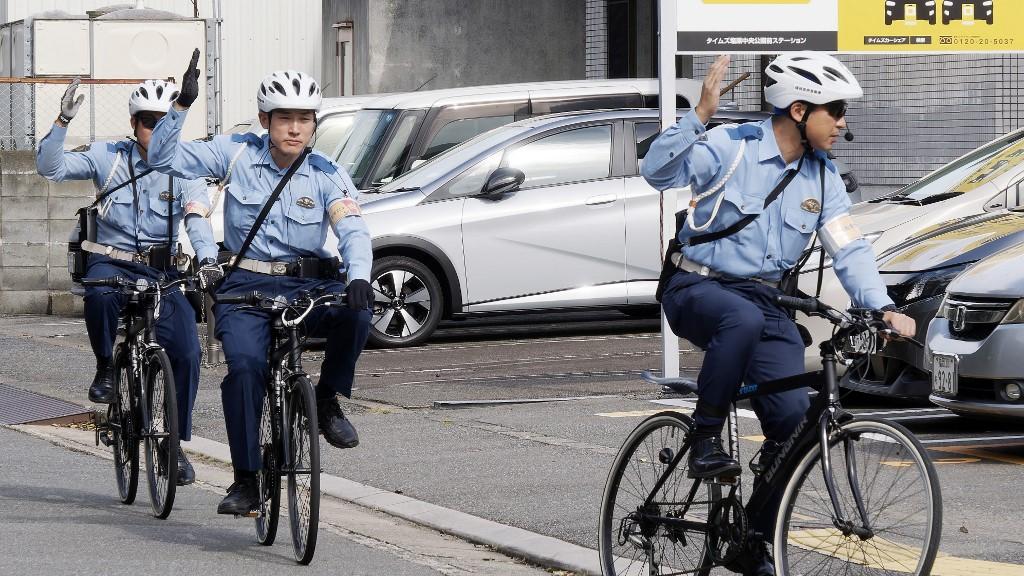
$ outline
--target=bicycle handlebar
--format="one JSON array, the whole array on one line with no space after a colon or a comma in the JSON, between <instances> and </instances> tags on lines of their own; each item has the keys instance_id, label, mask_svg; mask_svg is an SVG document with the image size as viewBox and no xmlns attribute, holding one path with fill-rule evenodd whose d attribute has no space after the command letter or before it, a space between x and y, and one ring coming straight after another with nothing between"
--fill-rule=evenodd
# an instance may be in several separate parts
<instances>
[{"instance_id":1,"label":"bicycle handlebar","mask_svg":"<svg viewBox=\"0 0 1024 576\"><path fill-rule=\"evenodd\" d=\"M102 287L106 287L120 289L124 289L140 293L160 291L165 292L177 286L191 282L191 277L184 277L164 283L143 278L136 280L129 280L119 276L98 279L84 279L80 282L83 286ZM144 283L140 286L140 281Z\"/></svg>"},{"instance_id":2,"label":"bicycle handlebar","mask_svg":"<svg viewBox=\"0 0 1024 576\"><path fill-rule=\"evenodd\" d=\"M815 298L800 298L782 295L776 296L776 302L782 307L804 312L807 314L813 314L825 311L828 307Z\"/></svg>"},{"instance_id":3,"label":"bicycle handlebar","mask_svg":"<svg viewBox=\"0 0 1024 576\"><path fill-rule=\"evenodd\" d=\"M98 279L82 279L80 283L84 286L103 287L120 288L125 282L123 278L119 276L115 276L113 277Z\"/></svg>"}]
</instances>

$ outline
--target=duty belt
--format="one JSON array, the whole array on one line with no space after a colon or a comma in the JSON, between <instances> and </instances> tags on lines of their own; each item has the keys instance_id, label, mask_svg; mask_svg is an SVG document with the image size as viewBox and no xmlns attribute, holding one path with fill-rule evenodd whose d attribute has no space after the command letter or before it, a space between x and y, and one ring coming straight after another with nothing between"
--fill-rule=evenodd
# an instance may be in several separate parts
<instances>
[{"instance_id":1,"label":"duty belt","mask_svg":"<svg viewBox=\"0 0 1024 576\"><path fill-rule=\"evenodd\" d=\"M150 261L150 255L148 251L139 253L130 251L122 250L111 246L107 246L86 240L81 242L81 248L86 252L103 255L116 260L148 265Z\"/></svg>"},{"instance_id":2,"label":"duty belt","mask_svg":"<svg viewBox=\"0 0 1024 576\"><path fill-rule=\"evenodd\" d=\"M308 265L304 275L302 262L264 261L246 258L242 258L238 263L238 268L256 273L274 276L286 276L328 279L338 278L338 273L337 269L341 263L335 258L326 259L310 258L310 260L315 260L317 270L313 272ZM225 265L230 266L236 256L228 258Z\"/></svg>"},{"instance_id":3,"label":"duty belt","mask_svg":"<svg viewBox=\"0 0 1024 576\"><path fill-rule=\"evenodd\" d=\"M754 277L747 278L735 276L719 272L707 266L696 263L684 257L681 252L675 252L670 258L677 268L684 271L698 274L710 278L722 279L734 281L751 281L775 288L779 288L779 281L772 281L760 278Z\"/></svg>"}]
</instances>

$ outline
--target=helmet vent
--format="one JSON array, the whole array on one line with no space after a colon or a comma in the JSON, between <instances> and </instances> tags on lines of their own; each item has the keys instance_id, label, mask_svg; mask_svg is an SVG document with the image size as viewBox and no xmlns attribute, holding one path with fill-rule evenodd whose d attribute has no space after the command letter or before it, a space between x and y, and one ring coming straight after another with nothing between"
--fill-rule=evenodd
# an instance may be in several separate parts
<instances>
[{"instance_id":1,"label":"helmet vent","mask_svg":"<svg viewBox=\"0 0 1024 576\"><path fill-rule=\"evenodd\" d=\"M149 98L148 91L144 88L146 87L141 87L137 90L142 96L143 98L147 99Z\"/></svg>"},{"instance_id":2,"label":"helmet vent","mask_svg":"<svg viewBox=\"0 0 1024 576\"><path fill-rule=\"evenodd\" d=\"M769 69L772 71L780 74L784 74L784 70L778 66L774 64L770 64Z\"/></svg>"},{"instance_id":3,"label":"helmet vent","mask_svg":"<svg viewBox=\"0 0 1024 576\"><path fill-rule=\"evenodd\" d=\"M308 95L311 96L314 94L317 88L315 84L310 84Z\"/></svg>"},{"instance_id":4,"label":"helmet vent","mask_svg":"<svg viewBox=\"0 0 1024 576\"><path fill-rule=\"evenodd\" d=\"M848 83L848 81L841 72L831 67L823 67L824 71L836 77L836 79L840 80L844 82Z\"/></svg>"},{"instance_id":5,"label":"helmet vent","mask_svg":"<svg viewBox=\"0 0 1024 576\"><path fill-rule=\"evenodd\" d=\"M791 59L791 60L795 62L798 61L805 61L809 59L806 57L800 56L796 56Z\"/></svg>"},{"instance_id":6,"label":"helmet vent","mask_svg":"<svg viewBox=\"0 0 1024 576\"><path fill-rule=\"evenodd\" d=\"M298 78L294 78L291 82L297 96L301 95L300 86L300 82Z\"/></svg>"},{"instance_id":7,"label":"helmet vent","mask_svg":"<svg viewBox=\"0 0 1024 576\"><path fill-rule=\"evenodd\" d=\"M156 88L156 95L158 99L162 97L163 91L163 86L161 85L157 85Z\"/></svg>"},{"instance_id":8,"label":"helmet vent","mask_svg":"<svg viewBox=\"0 0 1024 576\"><path fill-rule=\"evenodd\" d=\"M275 80L275 81L272 82L272 91L276 91L278 93L282 95L286 95L286 91L285 90L281 84Z\"/></svg>"},{"instance_id":9,"label":"helmet vent","mask_svg":"<svg viewBox=\"0 0 1024 576\"><path fill-rule=\"evenodd\" d=\"M794 67L790 66L789 69L795 73L819 85L823 85L819 78L810 72L801 68Z\"/></svg>"}]
</instances>

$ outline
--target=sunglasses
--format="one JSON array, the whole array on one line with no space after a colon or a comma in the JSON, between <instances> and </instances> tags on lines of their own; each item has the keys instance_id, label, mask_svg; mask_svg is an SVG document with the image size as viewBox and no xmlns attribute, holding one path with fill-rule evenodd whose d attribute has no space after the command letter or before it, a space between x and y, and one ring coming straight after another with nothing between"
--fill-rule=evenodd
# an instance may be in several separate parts
<instances>
[{"instance_id":1,"label":"sunglasses","mask_svg":"<svg viewBox=\"0 0 1024 576\"><path fill-rule=\"evenodd\" d=\"M827 103L822 106L832 118L838 121L844 118L846 114L848 106L847 102L843 100L838 100Z\"/></svg>"},{"instance_id":2,"label":"sunglasses","mask_svg":"<svg viewBox=\"0 0 1024 576\"><path fill-rule=\"evenodd\" d=\"M152 114L146 113L141 113L136 115L136 119L141 125L147 129L152 130L154 129L160 118Z\"/></svg>"}]
</instances>

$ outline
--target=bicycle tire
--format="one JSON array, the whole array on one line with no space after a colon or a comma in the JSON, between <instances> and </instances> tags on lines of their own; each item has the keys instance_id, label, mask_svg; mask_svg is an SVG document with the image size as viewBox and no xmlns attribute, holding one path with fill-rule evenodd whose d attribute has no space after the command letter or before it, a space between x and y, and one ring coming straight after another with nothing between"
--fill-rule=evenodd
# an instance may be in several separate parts
<instances>
[{"instance_id":1,"label":"bicycle tire","mask_svg":"<svg viewBox=\"0 0 1024 576\"><path fill-rule=\"evenodd\" d=\"M142 419L146 462L146 472L153 514L157 519L166 519L172 511L176 492L179 443L178 418L174 377L169 359L163 349L155 348L147 353L143 371L145 390L141 405L144 412Z\"/></svg>"},{"instance_id":2,"label":"bicycle tire","mask_svg":"<svg viewBox=\"0 0 1024 576\"><path fill-rule=\"evenodd\" d=\"M287 452L288 456L288 509L295 560L304 565L311 563L315 551L318 533L320 488L320 470L319 431L313 386L305 376L296 376L291 382L286 424L289 428Z\"/></svg>"},{"instance_id":3,"label":"bicycle tire","mask_svg":"<svg viewBox=\"0 0 1024 576\"><path fill-rule=\"evenodd\" d=\"M264 396L264 400L260 423L259 442L262 467L257 474L257 479L260 501L255 520L257 540L261 545L270 546L275 540L280 516L280 473L279 458L281 438L279 417L272 401L273 393L268 382L268 393Z\"/></svg>"},{"instance_id":4,"label":"bicycle tire","mask_svg":"<svg viewBox=\"0 0 1024 576\"><path fill-rule=\"evenodd\" d=\"M842 574L911 574L926 575L930 573L941 538L942 502L938 478L932 463L921 443L901 425L879 419L855 419L840 426L841 433L832 433L830 440L833 471L843 515L858 526L862 525L850 485L847 456L853 454L853 466L872 533L867 539L854 534L844 535L832 522L833 507L826 490L820 464L820 445L816 443L804 452L786 483L775 524L776 569L780 576L808 573L833 573L829 565L839 563ZM908 544L918 530L924 539L917 545Z\"/></svg>"},{"instance_id":5,"label":"bicycle tire","mask_svg":"<svg viewBox=\"0 0 1024 576\"><path fill-rule=\"evenodd\" d=\"M114 403L108 406L107 418L113 449L116 482L121 503L128 505L134 503L137 493L139 466L139 440L135 428L136 416L133 409L132 378L125 345L120 343L117 348L114 361L117 395Z\"/></svg>"},{"instance_id":6,"label":"bicycle tire","mask_svg":"<svg viewBox=\"0 0 1024 576\"><path fill-rule=\"evenodd\" d=\"M695 424L687 415L668 411L651 416L639 424L626 439L616 456L609 474L602 500L599 525L599 554L602 574L609 576L630 573L652 574L650 557L658 556L656 574L685 572L706 575L712 567L706 532L692 532L669 529L662 525L654 527L650 536L642 534L653 527L640 527L633 514L643 503L673 457L686 448L686 437ZM684 456L670 478L660 489L659 501L681 503L693 485L686 475L687 460ZM708 502L693 502L684 518L707 523L715 488L708 483ZM669 515L680 512L679 507L668 510L658 510L659 515ZM637 472L639 483L627 477L627 472ZM655 550L658 542L663 544L659 552Z\"/></svg>"}]
</instances>

